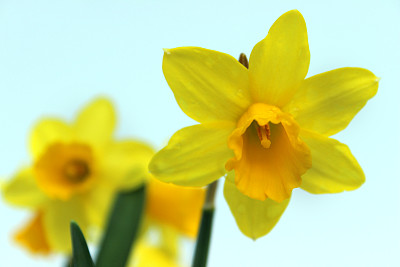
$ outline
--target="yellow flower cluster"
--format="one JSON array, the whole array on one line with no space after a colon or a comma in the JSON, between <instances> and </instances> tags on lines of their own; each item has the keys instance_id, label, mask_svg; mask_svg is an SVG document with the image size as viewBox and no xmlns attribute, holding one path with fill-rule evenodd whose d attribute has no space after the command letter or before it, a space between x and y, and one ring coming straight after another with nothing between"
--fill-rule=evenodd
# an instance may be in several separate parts
<instances>
[{"instance_id":1,"label":"yellow flower cluster","mask_svg":"<svg viewBox=\"0 0 400 267\"><path fill-rule=\"evenodd\" d=\"M98 98L83 109L71 124L55 118L44 119L37 123L30 136L31 165L23 168L9 181L2 186L3 198L12 204L30 209L33 213L33 219L15 235L16 240L33 253L70 252L69 222L75 220L90 239L92 232L102 228L113 198L117 192L134 189L143 185L147 186L144 227L131 266L178 266L178 236L196 237L205 195L203 187L225 176L224 195L240 229L246 236L255 239L267 234L276 224L289 203L293 189L301 188L313 194L334 193L356 189L365 182L364 173L347 146L330 137L345 128L357 113L377 92L378 80L369 70L358 68L341 68L306 78L310 61L306 24L301 14L294 10L284 14L273 24L266 37L254 46L249 61L242 55L240 62L230 55L197 47L184 47L165 50L162 67L166 79L181 109L199 124L181 129L173 135L168 144L156 154L149 145L135 140L114 140L113 133L116 123L115 110L108 99ZM156 228L161 241L154 245L148 235Z\"/></svg>"}]
</instances>

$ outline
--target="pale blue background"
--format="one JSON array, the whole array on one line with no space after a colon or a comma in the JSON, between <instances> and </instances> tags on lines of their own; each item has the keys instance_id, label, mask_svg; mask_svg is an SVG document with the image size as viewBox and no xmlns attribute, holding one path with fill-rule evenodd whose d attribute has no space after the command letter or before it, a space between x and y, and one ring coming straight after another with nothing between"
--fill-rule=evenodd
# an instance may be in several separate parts
<instances>
[{"instance_id":1,"label":"pale blue background","mask_svg":"<svg viewBox=\"0 0 400 267\"><path fill-rule=\"evenodd\" d=\"M219 190L217 209L209 262L209 267L279 266L399 266L400 236L400 154L399 99L400 53L400 5L398 0L376 1L352 1L346 0L324 1L159 1L68 1L40 0L30 1L2 0L0 6L0 175L7 178L23 165L30 162L27 150L27 135L37 119L47 114L71 119L77 110L95 96L101 94L110 96L115 102L119 114L118 137L134 136L149 141L159 149L177 129L194 123L179 108L163 77L161 66L164 47L199 46L228 53L236 57L241 52L250 53L254 44L263 38L274 21L287 10L296 9L301 11L307 23L311 56L309 76L339 67L356 66L367 68L382 78L377 96L367 104L345 131L337 135L338 139L348 144L366 173L367 180L360 190L334 195L312 195L300 190L294 190L292 201L276 228L268 235L254 242L240 233ZM54 257L48 260L32 256L13 244L10 235L25 222L30 213L0 203L0 266L61 266L62 258Z\"/></svg>"}]
</instances>

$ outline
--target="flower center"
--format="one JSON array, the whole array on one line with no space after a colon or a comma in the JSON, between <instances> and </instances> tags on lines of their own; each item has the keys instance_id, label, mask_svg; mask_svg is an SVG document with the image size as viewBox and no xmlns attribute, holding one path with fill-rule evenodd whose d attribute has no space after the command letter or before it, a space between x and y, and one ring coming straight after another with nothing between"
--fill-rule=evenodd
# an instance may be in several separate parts
<instances>
[{"instance_id":1,"label":"flower center","mask_svg":"<svg viewBox=\"0 0 400 267\"><path fill-rule=\"evenodd\" d=\"M234 152L235 156L227 161L225 168L229 171L235 170L235 183L238 189L244 194L252 198L262 200L269 198L275 201L280 202L290 197L292 190L301 185L301 175L305 173L307 169L311 167L311 157L309 149L304 142L302 142L298 136L299 132L299 127L292 117L288 114L283 112L277 107L261 103L256 103L251 106L242 116L238 122L237 127L232 133L228 140L228 145Z\"/></svg>"},{"instance_id":2,"label":"flower center","mask_svg":"<svg viewBox=\"0 0 400 267\"><path fill-rule=\"evenodd\" d=\"M94 159L92 149L88 145L79 143L72 143L68 144L62 143L53 143L47 147L47 149L34 165L35 177L39 186L45 193L51 197L66 200L75 194L87 190L91 185L95 177Z\"/></svg>"},{"instance_id":3,"label":"flower center","mask_svg":"<svg viewBox=\"0 0 400 267\"><path fill-rule=\"evenodd\" d=\"M83 180L89 176L90 172L89 168L87 164L84 160L78 159L72 159L65 165L64 172L65 177L71 181L71 182L76 183L82 182Z\"/></svg>"}]
</instances>

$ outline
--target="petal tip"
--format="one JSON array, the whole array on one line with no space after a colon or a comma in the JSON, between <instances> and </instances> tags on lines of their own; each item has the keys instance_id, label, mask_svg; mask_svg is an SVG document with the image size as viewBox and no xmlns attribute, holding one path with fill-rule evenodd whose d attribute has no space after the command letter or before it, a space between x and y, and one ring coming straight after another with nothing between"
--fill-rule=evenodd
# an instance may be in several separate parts
<instances>
[{"instance_id":1,"label":"petal tip","mask_svg":"<svg viewBox=\"0 0 400 267\"><path fill-rule=\"evenodd\" d=\"M294 16L301 17L304 21L304 18L300 11L296 9L294 9L289 11L288 11L281 16L281 17L286 16Z\"/></svg>"},{"instance_id":2,"label":"petal tip","mask_svg":"<svg viewBox=\"0 0 400 267\"><path fill-rule=\"evenodd\" d=\"M291 10L285 13L301 14L302 13L298 10L296 9L292 9L294 10Z\"/></svg>"},{"instance_id":3,"label":"petal tip","mask_svg":"<svg viewBox=\"0 0 400 267\"><path fill-rule=\"evenodd\" d=\"M258 237L253 236L249 238L253 239L251 240L255 242L255 240L256 242L259 237Z\"/></svg>"},{"instance_id":4,"label":"petal tip","mask_svg":"<svg viewBox=\"0 0 400 267\"><path fill-rule=\"evenodd\" d=\"M166 55L170 55L171 53L171 49L163 48L164 54Z\"/></svg>"},{"instance_id":5,"label":"petal tip","mask_svg":"<svg viewBox=\"0 0 400 267\"><path fill-rule=\"evenodd\" d=\"M111 99L108 97L104 95L99 95L90 100L86 106L85 106L81 109L81 113L84 111L88 110L89 108L104 109L108 110L114 113L114 105Z\"/></svg>"}]
</instances>

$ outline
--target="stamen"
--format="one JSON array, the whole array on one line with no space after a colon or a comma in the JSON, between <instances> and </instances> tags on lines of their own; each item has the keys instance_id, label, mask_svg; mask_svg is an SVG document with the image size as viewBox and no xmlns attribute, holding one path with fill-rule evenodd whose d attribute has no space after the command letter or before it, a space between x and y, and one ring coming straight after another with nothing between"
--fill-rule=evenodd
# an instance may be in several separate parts
<instances>
[{"instance_id":1,"label":"stamen","mask_svg":"<svg viewBox=\"0 0 400 267\"><path fill-rule=\"evenodd\" d=\"M73 159L66 164L64 169L64 173L67 179L72 182L76 183L81 182L89 175L90 171L86 162L82 160L78 159Z\"/></svg>"},{"instance_id":2,"label":"stamen","mask_svg":"<svg viewBox=\"0 0 400 267\"><path fill-rule=\"evenodd\" d=\"M269 124L267 124L263 126L261 126L257 124L255 124L256 130L257 128L257 133L260 140L261 144L264 148L269 148L271 144L270 137L270 128Z\"/></svg>"}]
</instances>

